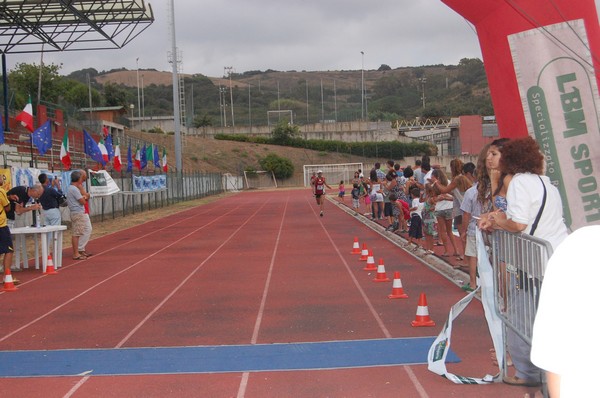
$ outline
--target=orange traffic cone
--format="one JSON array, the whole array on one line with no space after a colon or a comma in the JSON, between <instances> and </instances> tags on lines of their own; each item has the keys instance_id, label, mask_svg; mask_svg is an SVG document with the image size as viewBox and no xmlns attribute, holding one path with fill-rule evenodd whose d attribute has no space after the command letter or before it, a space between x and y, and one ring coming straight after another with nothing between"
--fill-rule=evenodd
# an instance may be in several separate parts
<instances>
[{"instance_id":1,"label":"orange traffic cone","mask_svg":"<svg viewBox=\"0 0 600 398\"><path fill-rule=\"evenodd\" d=\"M382 259L379 260L379 264L377 267L377 273L375 279L372 280L375 282L388 282L391 280L386 276L385 266Z\"/></svg>"},{"instance_id":2,"label":"orange traffic cone","mask_svg":"<svg viewBox=\"0 0 600 398\"><path fill-rule=\"evenodd\" d=\"M365 261L367 260L369 251L368 252L367 246L364 242L363 244L361 253L361 257L358 259L361 261Z\"/></svg>"},{"instance_id":3,"label":"orange traffic cone","mask_svg":"<svg viewBox=\"0 0 600 398\"><path fill-rule=\"evenodd\" d=\"M351 253L352 254L361 254L361 250L359 244L358 237L354 237L353 247Z\"/></svg>"},{"instance_id":4,"label":"orange traffic cone","mask_svg":"<svg viewBox=\"0 0 600 398\"><path fill-rule=\"evenodd\" d=\"M5 268L3 291L8 292L13 292L17 290L13 280L10 268L10 266L5 267Z\"/></svg>"},{"instance_id":5,"label":"orange traffic cone","mask_svg":"<svg viewBox=\"0 0 600 398\"><path fill-rule=\"evenodd\" d=\"M393 284L392 288L392 292L388 297L388 298L393 299L408 298L408 295L404 292L402 284L400 277L400 272L396 271L394 274Z\"/></svg>"},{"instance_id":6,"label":"orange traffic cone","mask_svg":"<svg viewBox=\"0 0 600 398\"><path fill-rule=\"evenodd\" d=\"M377 266L375 264L374 257L372 251L373 250L369 250L369 254L367 259L367 263L364 269L362 270L369 271L375 271L377 270Z\"/></svg>"},{"instance_id":7,"label":"orange traffic cone","mask_svg":"<svg viewBox=\"0 0 600 398\"><path fill-rule=\"evenodd\" d=\"M435 322L430 319L428 309L426 297L425 293L421 293L419 298L417 311L416 314L416 319L410 323L414 327L420 327L435 326Z\"/></svg>"},{"instance_id":8,"label":"orange traffic cone","mask_svg":"<svg viewBox=\"0 0 600 398\"><path fill-rule=\"evenodd\" d=\"M49 275L53 275L58 273L55 269L51 255L48 255L46 270L44 273L45 274Z\"/></svg>"}]
</instances>

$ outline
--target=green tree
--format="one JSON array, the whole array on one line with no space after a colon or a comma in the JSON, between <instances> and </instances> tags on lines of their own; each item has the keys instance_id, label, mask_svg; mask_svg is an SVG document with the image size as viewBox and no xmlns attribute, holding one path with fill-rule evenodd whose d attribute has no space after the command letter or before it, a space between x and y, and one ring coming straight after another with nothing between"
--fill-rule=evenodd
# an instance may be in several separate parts
<instances>
[{"instance_id":1,"label":"green tree","mask_svg":"<svg viewBox=\"0 0 600 398\"><path fill-rule=\"evenodd\" d=\"M60 90L61 85L60 83L62 79L59 74L61 66L54 64L43 65L41 68L41 80L39 79L40 73L40 66L35 64L18 63L15 67L9 74L8 78L9 82L9 89L15 93L15 106L18 110L25 105L30 95L34 104L37 103L38 82L41 82L41 99L55 103L57 103L62 93Z\"/></svg>"},{"instance_id":2,"label":"green tree","mask_svg":"<svg viewBox=\"0 0 600 398\"><path fill-rule=\"evenodd\" d=\"M295 137L300 135L300 131L299 126L291 125L287 119L283 119L277 124L276 128L272 132L273 142L277 144L284 144L288 142Z\"/></svg>"},{"instance_id":3,"label":"green tree","mask_svg":"<svg viewBox=\"0 0 600 398\"><path fill-rule=\"evenodd\" d=\"M64 96L65 100L74 106L78 108L85 108L90 106L90 97L89 99L90 92L88 86L82 83L72 81L69 85L69 89L65 92ZM92 99L92 107L97 107L102 105L100 93L96 89L91 89Z\"/></svg>"},{"instance_id":4,"label":"green tree","mask_svg":"<svg viewBox=\"0 0 600 398\"><path fill-rule=\"evenodd\" d=\"M471 85L476 85L482 82L487 82L486 77L484 66L482 61L476 58L464 58L459 61L458 70L458 80Z\"/></svg>"},{"instance_id":5,"label":"green tree","mask_svg":"<svg viewBox=\"0 0 600 398\"><path fill-rule=\"evenodd\" d=\"M127 91L122 88L114 83L108 82L104 84L103 90L105 105L108 106L123 106L128 109L128 100L127 102L128 95Z\"/></svg>"},{"instance_id":6,"label":"green tree","mask_svg":"<svg viewBox=\"0 0 600 398\"><path fill-rule=\"evenodd\" d=\"M294 171L294 167L292 162L289 159L281 157L272 153L259 160L259 163L262 169L266 171L272 171L276 178L281 179L286 179L292 176Z\"/></svg>"},{"instance_id":7,"label":"green tree","mask_svg":"<svg viewBox=\"0 0 600 398\"><path fill-rule=\"evenodd\" d=\"M205 114L203 115L196 115L194 119L193 124L195 128L204 127L213 125L212 119L209 115Z\"/></svg>"}]
</instances>

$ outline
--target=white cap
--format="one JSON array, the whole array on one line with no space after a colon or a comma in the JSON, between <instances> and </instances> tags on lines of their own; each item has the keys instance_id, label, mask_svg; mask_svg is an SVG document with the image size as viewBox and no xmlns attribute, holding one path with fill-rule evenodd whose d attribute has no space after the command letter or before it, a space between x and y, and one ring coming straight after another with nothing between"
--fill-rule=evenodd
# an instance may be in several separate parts
<instances>
[{"instance_id":1,"label":"white cap","mask_svg":"<svg viewBox=\"0 0 600 398\"><path fill-rule=\"evenodd\" d=\"M317 172L318 174L321 173L322 174L323 173L322 170L318 170Z\"/></svg>"}]
</instances>

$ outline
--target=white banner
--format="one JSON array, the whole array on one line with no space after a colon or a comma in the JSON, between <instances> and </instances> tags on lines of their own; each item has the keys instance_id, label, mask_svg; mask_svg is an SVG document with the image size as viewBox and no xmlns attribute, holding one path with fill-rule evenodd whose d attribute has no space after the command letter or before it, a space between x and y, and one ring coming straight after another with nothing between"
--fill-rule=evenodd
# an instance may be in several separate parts
<instances>
[{"instance_id":1,"label":"white banner","mask_svg":"<svg viewBox=\"0 0 600 398\"><path fill-rule=\"evenodd\" d=\"M451 346L452 323L459 316L472 300L477 291L481 290L481 297L488 326L496 354L498 364L503 364L504 358L502 327L502 322L495 310L494 305L493 268L490 262L482 236L481 231L477 228L477 249L479 277L477 281L479 287L451 307L447 320L442 330L431 346L428 355L428 369L434 373L444 377L456 384L487 384L494 381L494 376L488 374L482 378L462 376L448 372L445 363L446 356Z\"/></svg>"},{"instance_id":2,"label":"white banner","mask_svg":"<svg viewBox=\"0 0 600 398\"><path fill-rule=\"evenodd\" d=\"M146 176L139 176L133 175L133 192L147 192L163 190L167 188L166 178L166 174L158 174L160 175Z\"/></svg>"},{"instance_id":3,"label":"white banner","mask_svg":"<svg viewBox=\"0 0 600 398\"><path fill-rule=\"evenodd\" d=\"M88 170L89 190L90 196L106 196L114 194L120 191L118 186L107 171L103 170L96 171Z\"/></svg>"},{"instance_id":4,"label":"white banner","mask_svg":"<svg viewBox=\"0 0 600 398\"><path fill-rule=\"evenodd\" d=\"M600 173L600 121L598 111L599 95L588 38L583 20L575 20L534 29L508 36L522 103L529 132L538 142L546 158L547 174L560 191L564 207L565 222L573 230L592 224L600 224L600 191L598 184Z\"/></svg>"}]
</instances>

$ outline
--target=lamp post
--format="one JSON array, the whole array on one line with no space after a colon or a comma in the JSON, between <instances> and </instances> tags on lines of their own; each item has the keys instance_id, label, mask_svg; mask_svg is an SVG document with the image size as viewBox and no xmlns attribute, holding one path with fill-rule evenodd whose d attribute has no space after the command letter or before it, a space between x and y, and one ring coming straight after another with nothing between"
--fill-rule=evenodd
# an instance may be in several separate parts
<instances>
[{"instance_id":1,"label":"lamp post","mask_svg":"<svg viewBox=\"0 0 600 398\"><path fill-rule=\"evenodd\" d=\"M145 105L144 86L144 76L142 73L141 78L141 98L142 102L141 106L142 110L142 118L145 119Z\"/></svg>"},{"instance_id":2,"label":"lamp post","mask_svg":"<svg viewBox=\"0 0 600 398\"><path fill-rule=\"evenodd\" d=\"M230 67L224 67L224 70L228 73L229 79L230 102L231 107L231 111L232 127L235 127L234 114L233 100L232 85L232 81L231 76L233 67L229 66Z\"/></svg>"},{"instance_id":3,"label":"lamp post","mask_svg":"<svg viewBox=\"0 0 600 398\"><path fill-rule=\"evenodd\" d=\"M421 82L422 88L422 107L425 108L425 89L426 79L427 78L423 77L418 80Z\"/></svg>"},{"instance_id":4,"label":"lamp post","mask_svg":"<svg viewBox=\"0 0 600 398\"><path fill-rule=\"evenodd\" d=\"M364 51L361 51L361 120L364 120Z\"/></svg>"},{"instance_id":5,"label":"lamp post","mask_svg":"<svg viewBox=\"0 0 600 398\"><path fill-rule=\"evenodd\" d=\"M140 57L136 58L136 70L137 90L137 100L138 114L138 118L141 119L141 105L140 90L140 86L139 67L139 58Z\"/></svg>"},{"instance_id":6,"label":"lamp post","mask_svg":"<svg viewBox=\"0 0 600 398\"><path fill-rule=\"evenodd\" d=\"M134 110L135 106L134 104L130 104L131 114L131 121L130 125L131 124L130 128L133 130L134 124L133 120L134 116Z\"/></svg>"}]
</instances>

